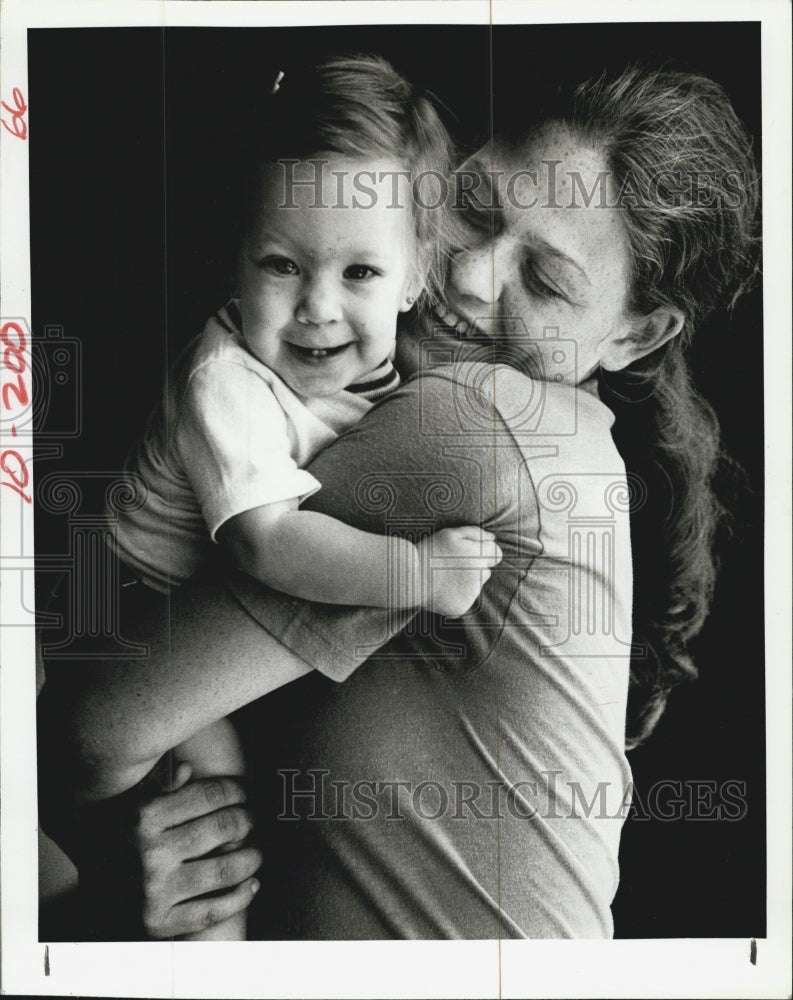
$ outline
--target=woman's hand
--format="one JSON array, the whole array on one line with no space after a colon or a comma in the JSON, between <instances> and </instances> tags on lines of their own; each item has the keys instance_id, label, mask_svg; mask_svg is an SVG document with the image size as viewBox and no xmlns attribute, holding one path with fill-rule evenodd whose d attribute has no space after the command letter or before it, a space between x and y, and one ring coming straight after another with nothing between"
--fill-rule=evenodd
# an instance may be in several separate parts
<instances>
[{"instance_id":1,"label":"woman's hand","mask_svg":"<svg viewBox=\"0 0 793 1000\"><path fill-rule=\"evenodd\" d=\"M183 763L177 770L168 792L147 800L138 809L133 841L140 858L143 898L142 920L146 936L156 939L187 936L208 929L246 908L260 886L252 876L263 860L257 848L240 845L251 829L252 821L245 805L245 793L240 783L232 778L204 778L188 782L191 768ZM210 858L205 856L220 849L224 852ZM216 894L207 898L198 898L208 893Z\"/></svg>"},{"instance_id":2,"label":"woman's hand","mask_svg":"<svg viewBox=\"0 0 793 1000\"><path fill-rule=\"evenodd\" d=\"M440 530L417 544L421 566L421 605L433 613L455 617L465 614L475 603L492 570L502 560L502 553L493 534L479 527L465 526Z\"/></svg>"}]
</instances>

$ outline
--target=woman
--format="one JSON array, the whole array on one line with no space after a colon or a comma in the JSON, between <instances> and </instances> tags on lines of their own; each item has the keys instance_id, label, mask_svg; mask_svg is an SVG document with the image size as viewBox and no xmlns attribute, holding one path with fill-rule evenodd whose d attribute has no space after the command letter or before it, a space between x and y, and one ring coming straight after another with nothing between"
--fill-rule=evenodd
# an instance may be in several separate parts
<instances>
[{"instance_id":1,"label":"woman","mask_svg":"<svg viewBox=\"0 0 793 1000\"><path fill-rule=\"evenodd\" d=\"M467 216L475 243L452 260L440 330L424 349L470 365L414 380L316 461L312 471L323 484L316 509L345 513L368 530L468 522L493 525L506 556L474 613L449 626L430 619L402 632L338 687L314 673L240 714L249 737L249 771L258 840L263 850L260 934L279 937L609 937L610 903L617 884L617 849L629 791L624 718L629 693L627 743L633 746L653 729L671 686L694 671L685 649L706 615L714 575L710 546L718 509L709 486L719 452L716 419L690 386L683 350L696 323L719 304L733 302L753 274L757 185L746 136L719 86L691 75L630 70L615 80L590 82L545 111L533 129L504 133L465 164ZM384 622L310 607L274 597L240 577L229 577L228 589L204 580L187 592L168 636L146 635L162 687L150 702L139 698L138 667L113 666L112 686L87 678L69 721L80 765L101 772L104 757L140 766L205 724L265 694L255 661L280 664L286 680L316 668L345 674L388 638ZM249 904L258 855L250 847L231 851L221 860L193 860L248 830L237 785L198 782L144 805L138 834L146 877L145 929L154 936L191 933ZM411 487L428 468L441 491L420 507ZM635 582L631 644L631 563L624 491L626 467L633 488L630 531ZM493 360L521 364L549 384L485 364ZM121 720L114 735L95 725L105 705ZM413 330L403 344L403 357L419 358L422 331ZM162 706L189 704L192 710L175 719ZM216 889L232 889L209 901L194 898ZM527 384L542 389L529 407Z\"/></svg>"}]
</instances>

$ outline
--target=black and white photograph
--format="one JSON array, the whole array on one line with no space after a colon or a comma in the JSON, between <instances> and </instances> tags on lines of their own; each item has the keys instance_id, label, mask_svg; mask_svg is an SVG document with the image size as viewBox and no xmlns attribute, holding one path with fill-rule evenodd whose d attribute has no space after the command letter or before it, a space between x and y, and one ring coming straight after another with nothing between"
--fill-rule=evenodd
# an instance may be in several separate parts
<instances>
[{"instance_id":1,"label":"black and white photograph","mask_svg":"<svg viewBox=\"0 0 793 1000\"><path fill-rule=\"evenodd\" d=\"M790 958L789 501L790 245L768 240L790 228L790 54L775 51L791 20L784 4L735 4L722 19L701 3L676 16L647 3L599 9L493 4L107 4L107 16L24 19L36 5L14 4L24 58L3 69L2 549L3 593L3 988L16 992L183 996L786 996Z\"/></svg>"}]
</instances>

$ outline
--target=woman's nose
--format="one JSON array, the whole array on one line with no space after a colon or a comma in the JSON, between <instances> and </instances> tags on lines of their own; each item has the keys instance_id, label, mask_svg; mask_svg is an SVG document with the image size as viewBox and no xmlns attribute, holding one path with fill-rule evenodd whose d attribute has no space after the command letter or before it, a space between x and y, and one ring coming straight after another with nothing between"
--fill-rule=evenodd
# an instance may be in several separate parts
<instances>
[{"instance_id":1,"label":"woman's nose","mask_svg":"<svg viewBox=\"0 0 793 1000\"><path fill-rule=\"evenodd\" d=\"M452 281L455 292L464 297L477 300L484 305L493 305L499 301L502 293L507 263L506 247L497 238L485 241L475 248L461 252L454 258L452 266Z\"/></svg>"},{"instance_id":2,"label":"woman's nose","mask_svg":"<svg viewBox=\"0 0 793 1000\"><path fill-rule=\"evenodd\" d=\"M309 325L321 325L336 322L341 319L341 303L338 286L330 276L318 275L306 278L301 289L301 294L295 311L295 315L298 322Z\"/></svg>"}]
</instances>

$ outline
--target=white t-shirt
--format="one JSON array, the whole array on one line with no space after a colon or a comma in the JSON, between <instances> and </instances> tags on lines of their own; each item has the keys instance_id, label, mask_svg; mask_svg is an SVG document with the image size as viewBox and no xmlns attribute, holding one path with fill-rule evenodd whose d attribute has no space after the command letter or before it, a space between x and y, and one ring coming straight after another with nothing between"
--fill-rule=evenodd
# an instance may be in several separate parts
<instances>
[{"instance_id":1,"label":"white t-shirt","mask_svg":"<svg viewBox=\"0 0 793 1000\"><path fill-rule=\"evenodd\" d=\"M191 577L202 561L220 526L236 514L264 505L293 498L303 499L320 488L320 483L304 468L315 455L363 417L378 398L397 386L399 379L389 359L352 391L344 390L328 398L303 398L247 350L240 330L236 303L231 303L208 321L204 330L186 349L169 379L163 399L150 420L145 434L130 454L126 469L141 479L146 499L140 507L119 516L116 535L118 555L148 585L163 592Z\"/></svg>"}]
</instances>

